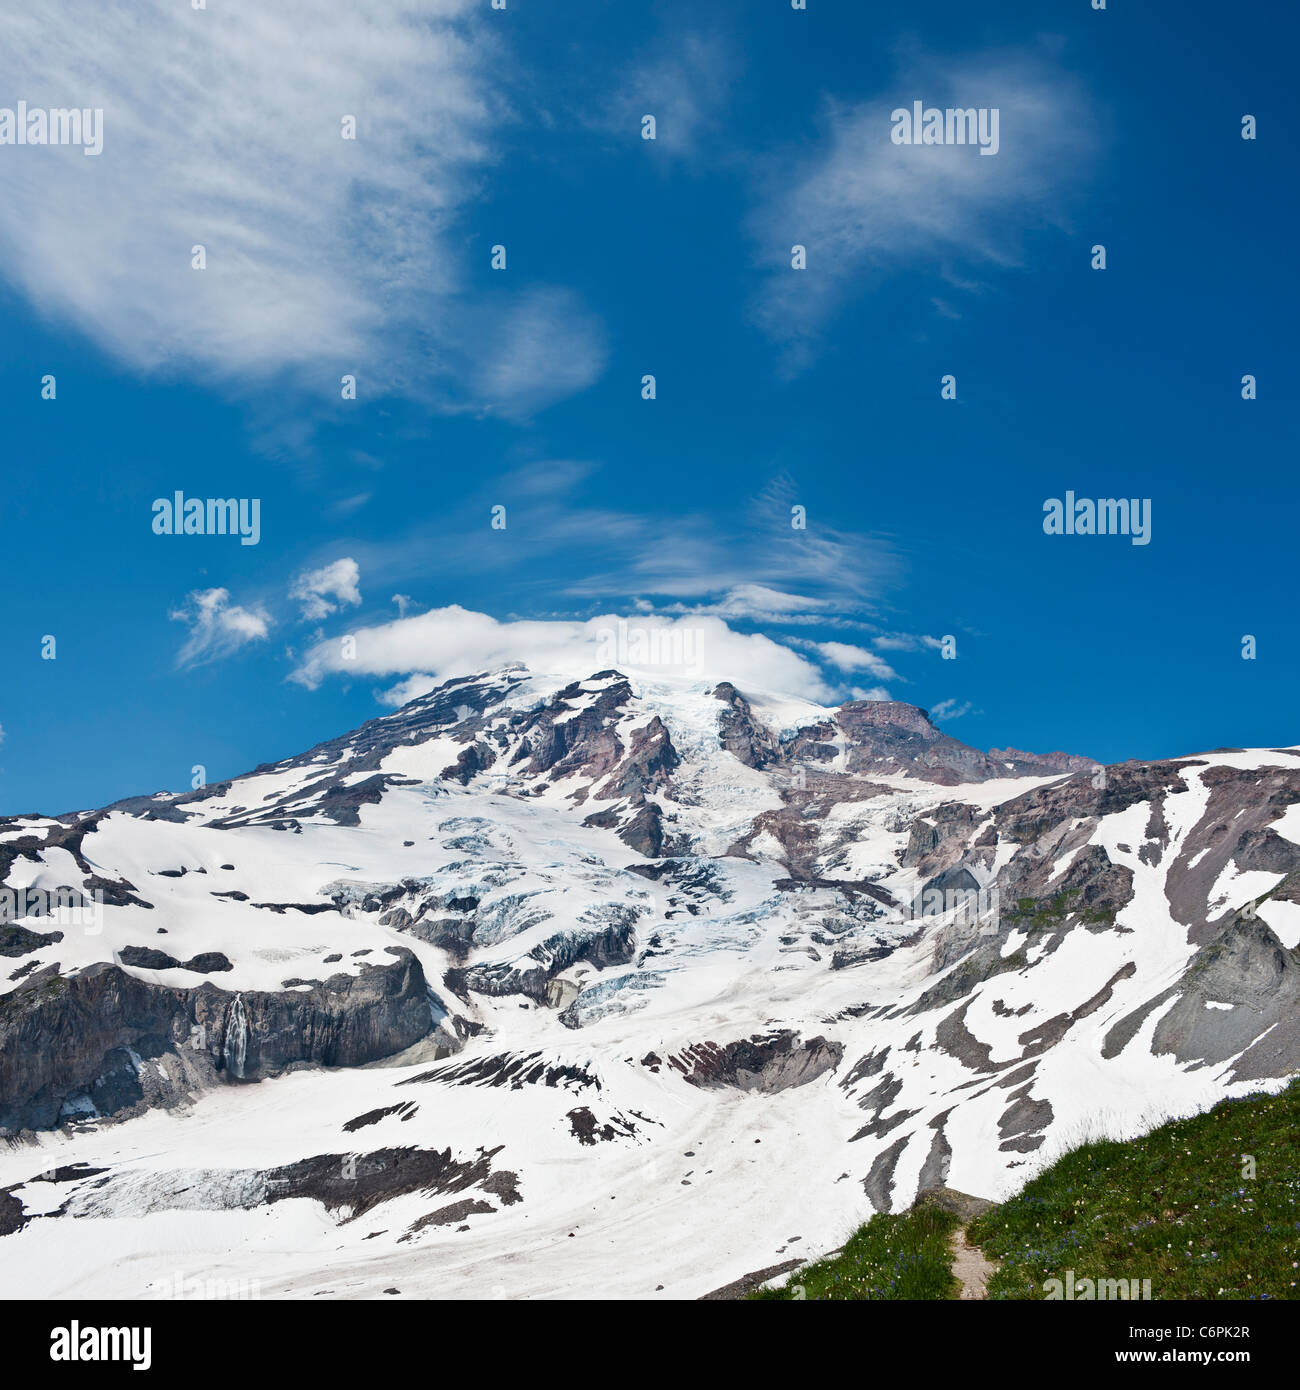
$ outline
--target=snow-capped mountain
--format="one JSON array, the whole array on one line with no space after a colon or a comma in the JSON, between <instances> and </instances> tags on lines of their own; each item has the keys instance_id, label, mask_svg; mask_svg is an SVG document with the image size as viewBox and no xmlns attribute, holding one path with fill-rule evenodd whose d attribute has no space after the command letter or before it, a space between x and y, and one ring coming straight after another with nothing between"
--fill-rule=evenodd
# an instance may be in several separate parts
<instances>
[{"instance_id":1,"label":"snow-capped mountain","mask_svg":"<svg viewBox=\"0 0 1300 1390\"><path fill-rule=\"evenodd\" d=\"M967 748L908 704L857 701L832 709L749 690L602 672L570 685L514 668L449 683L342 738L217 786L137 798L89 813L0 821L0 867L10 919L0 931L0 1106L0 1293L10 1296L142 1296L186 1290L278 1296L691 1296L829 1250L874 1210L898 1209L935 1181L998 1198L1085 1132L1123 1133L1281 1080L1300 1066L1300 749L1238 750L1103 768L1084 757Z\"/></svg>"}]
</instances>

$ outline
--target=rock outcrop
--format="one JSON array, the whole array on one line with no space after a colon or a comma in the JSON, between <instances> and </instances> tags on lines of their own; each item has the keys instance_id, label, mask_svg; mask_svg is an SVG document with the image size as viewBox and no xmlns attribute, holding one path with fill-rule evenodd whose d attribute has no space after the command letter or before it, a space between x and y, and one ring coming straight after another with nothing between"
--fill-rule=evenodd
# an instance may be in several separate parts
<instances>
[{"instance_id":1,"label":"rock outcrop","mask_svg":"<svg viewBox=\"0 0 1300 1390\"><path fill-rule=\"evenodd\" d=\"M174 1103L204 1086L274 1076L294 1065L355 1066L397 1053L427 1035L435 1027L427 983L416 957L399 949L390 962L363 967L358 975L340 974L300 990L234 993L207 984L190 990L150 983L107 963L67 976L43 970L0 999L0 1133L47 1129L65 1121L111 1115L142 1105Z\"/></svg>"}]
</instances>

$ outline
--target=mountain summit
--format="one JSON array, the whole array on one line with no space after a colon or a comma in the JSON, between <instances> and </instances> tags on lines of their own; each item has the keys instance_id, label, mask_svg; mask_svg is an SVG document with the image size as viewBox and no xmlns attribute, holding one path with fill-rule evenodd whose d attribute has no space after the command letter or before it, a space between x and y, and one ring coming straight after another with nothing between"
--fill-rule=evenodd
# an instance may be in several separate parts
<instances>
[{"instance_id":1,"label":"mountain summit","mask_svg":"<svg viewBox=\"0 0 1300 1390\"><path fill-rule=\"evenodd\" d=\"M0 934L0 1130L13 1141L0 1155L0 1289L29 1296L137 1296L195 1262L271 1296L378 1293L692 1295L831 1248L853 1224L939 1183L1000 1197L1088 1128L1127 1132L1282 1079L1300 1067L1300 749L1240 750L1102 768L1085 757L968 748L910 704L856 701L832 709L728 684L633 678L611 669L569 682L515 668L459 679L310 751L193 792L136 797L99 810L0 821L0 873L9 910Z\"/></svg>"}]
</instances>

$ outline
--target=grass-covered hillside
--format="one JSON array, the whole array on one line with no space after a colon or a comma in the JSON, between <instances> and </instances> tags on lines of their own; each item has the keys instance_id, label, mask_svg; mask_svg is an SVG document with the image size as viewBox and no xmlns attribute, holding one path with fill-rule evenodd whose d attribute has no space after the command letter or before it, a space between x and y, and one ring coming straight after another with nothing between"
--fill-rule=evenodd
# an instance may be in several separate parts
<instances>
[{"instance_id":1,"label":"grass-covered hillside","mask_svg":"<svg viewBox=\"0 0 1300 1390\"><path fill-rule=\"evenodd\" d=\"M878 1215L861 1227L835 1256L798 1269L780 1288L758 1290L750 1296L755 1299L860 1300L932 1300L956 1297L959 1289L951 1268L951 1236L959 1224L958 1218L947 1211L925 1207L898 1215Z\"/></svg>"},{"instance_id":2,"label":"grass-covered hillside","mask_svg":"<svg viewBox=\"0 0 1300 1390\"><path fill-rule=\"evenodd\" d=\"M1072 1270L1077 1291L1085 1280L1149 1280L1152 1300L1300 1298L1300 1079L1282 1093L1226 1102L1199 1116L1171 1122L1136 1140L1091 1142L1061 1158L1013 1198L971 1221L966 1239L1001 1265L988 1284L989 1299L1041 1299ZM780 1289L759 1291L752 1297L786 1299L948 1299L960 1296L951 1268L951 1237L960 1222L948 1212L923 1205L899 1216L875 1216L833 1257L795 1272Z\"/></svg>"},{"instance_id":3,"label":"grass-covered hillside","mask_svg":"<svg viewBox=\"0 0 1300 1390\"><path fill-rule=\"evenodd\" d=\"M1300 1082L1280 1094L1226 1102L1197 1117L1171 1122L1132 1142L1092 1142L1065 1156L1013 1198L972 1222L967 1237L1002 1265L989 1286L989 1298L1042 1298L1044 1282L1072 1269L1077 1279L1150 1279L1152 1299L1229 1298L1297 1298L1300 1281Z\"/></svg>"}]
</instances>

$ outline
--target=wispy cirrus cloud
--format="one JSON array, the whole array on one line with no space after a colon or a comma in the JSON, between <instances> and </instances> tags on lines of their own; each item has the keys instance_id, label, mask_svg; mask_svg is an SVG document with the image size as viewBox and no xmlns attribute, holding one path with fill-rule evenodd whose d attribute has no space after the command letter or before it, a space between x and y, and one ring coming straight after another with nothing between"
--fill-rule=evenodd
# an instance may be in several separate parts
<instances>
[{"instance_id":1,"label":"wispy cirrus cloud","mask_svg":"<svg viewBox=\"0 0 1300 1390\"><path fill-rule=\"evenodd\" d=\"M720 616L798 622L800 612L830 623L868 610L882 592L897 581L902 559L887 536L847 531L818 516L811 525L792 525L800 493L794 478L779 473L749 499L736 499L722 526L716 514L702 512L682 514L669 521L650 519L620 545L616 569L594 564L587 575L565 587L573 596L641 596L678 605L665 611L715 612Z\"/></svg>"},{"instance_id":2,"label":"wispy cirrus cloud","mask_svg":"<svg viewBox=\"0 0 1300 1390\"><path fill-rule=\"evenodd\" d=\"M711 614L725 618L784 625L793 625L835 622L834 605L830 599L788 592L760 583L739 583L731 586L720 596L688 604L679 602L667 605L663 611L683 613Z\"/></svg>"},{"instance_id":3,"label":"wispy cirrus cloud","mask_svg":"<svg viewBox=\"0 0 1300 1390\"><path fill-rule=\"evenodd\" d=\"M942 700L934 704L929 711L931 719L936 722L952 721L975 711L971 701L952 698Z\"/></svg>"},{"instance_id":4,"label":"wispy cirrus cloud","mask_svg":"<svg viewBox=\"0 0 1300 1390\"><path fill-rule=\"evenodd\" d=\"M571 292L553 288L527 290L500 312L480 311L490 315L490 326L467 368L470 406L521 417L589 387L601 375L608 355L603 326Z\"/></svg>"},{"instance_id":5,"label":"wispy cirrus cloud","mask_svg":"<svg viewBox=\"0 0 1300 1390\"><path fill-rule=\"evenodd\" d=\"M482 580L509 573L514 608L565 608L565 616L609 606L662 613L859 627L877 598L897 582L903 561L889 537L835 528L818 516L815 529L797 530L791 526L793 482L782 475L749 499L739 498L724 513L700 508L664 516L649 510L629 511L589 500L582 487L600 466L590 461L561 459L533 461L489 482L431 522L423 520L374 540L350 539L347 547L373 581L418 594L418 580L452 572ZM490 509L500 503L510 518L506 530L489 529Z\"/></svg>"},{"instance_id":6,"label":"wispy cirrus cloud","mask_svg":"<svg viewBox=\"0 0 1300 1390\"><path fill-rule=\"evenodd\" d=\"M1063 223L1097 145L1096 121L1083 88L1059 63L1052 43L1037 48L973 55L954 60L915 52L901 55L898 79L879 98L856 102L826 100L817 141L773 159L763 170L764 188L748 228L769 273L753 308L757 323L784 348L786 370L796 373L816 358L821 332L846 298L899 270L922 269L941 275L950 289L979 290L981 275L1020 264L1025 233L1032 228ZM971 145L902 145L891 142L891 112L920 100L928 107L997 108L1000 113L1000 149L987 158ZM791 269L791 246L806 246L807 269ZM949 318L960 314L947 297L937 309Z\"/></svg>"},{"instance_id":7,"label":"wispy cirrus cloud","mask_svg":"<svg viewBox=\"0 0 1300 1390\"><path fill-rule=\"evenodd\" d=\"M939 650L942 646L941 639L922 634L918 635L902 633L883 633L874 638L874 645L881 651L916 652L926 650Z\"/></svg>"},{"instance_id":8,"label":"wispy cirrus cloud","mask_svg":"<svg viewBox=\"0 0 1300 1390\"><path fill-rule=\"evenodd\" d=\"M679 159L693 160L700 155L704 142L721 131L721 115L740 68L733 46L718 34L690 30L672 33L645 57L614 75L612 91L599 102L587 119L590 126L612 136L641 139L641 122L647 114L655 119L655 139L649 148Z\"/></svg>"},{"instance_id":9,"label":"wispy cirrus cloud","mask_svg":"<svg viewBox=\"0 0 1300 1390\"><path fill-rule=\"evenodd\" d=\"M447 409L528 410L589 384L604 362L597 324L573 295L531 285L492 303L471 292L462 220L494 158L496 134L513 119L502 93L514 64L485 5L469 0L285 0L227 0L201 10L163 0L102 4L71 0L57 6L14 13L6 24L6 84L34 104L103 108L104 145L97 159L69 147L8 151L0 213L0 272L50 317L77 329L138 372L203 372L204 378L244 386L289 380L325 399L338 400L340 376L353 373L366 393L410 395ZM566 360L546 378L539 352L548 335L563 345Z\"/></svg>"},{"instance_id":10,"label":"wispy cirrus cloud","mask_svg":"<svg viewBox=\"0 0 1300 1390\"><path fill-rule=\"evenodd\" d=\"M593 632L623 618L649 628L712 635L718 679L734 679L760 649L774 672L787 671L797 694L889 698L883 684L863 689L852 683L864 675L877 682L907 682L882 652L925 652L939 645L937 639L890 631L875 612L900 563L887 539L822 528L815 537L790 524L796 485L783 474L728 511L724 521L708 512L666 518L590 505L581 493L599 467L589 460L559 459L529 461L487 484L456 510L377 540L349 539L347 556L301 570L286 586L304 621L323 622L344 608L362 608L361 571L390 594L399 614L396 626L371 614L349 616L349 635L368 631L374 672L417 680L451 672L450 656L420 657L435 648L430 632L458 651L466 635L473 637L454 673L538 657L547 660L556 648L583 652L567 669L577 672L592 659ZM445 607L438 622L418 612L419 580L451 573L473 577L479 589L499 583L507 616L469 615L452 623ZM324 642L296 660L295 680L314 687L331 671L356 674L371 668L337 660L337 642ZM503 530L490 526L490 504L505 506L510 522ZM824 640L838 631L855 633L855 640ZM519 575L545 576L521 585Z\"/></svg>"}]
</instances>

